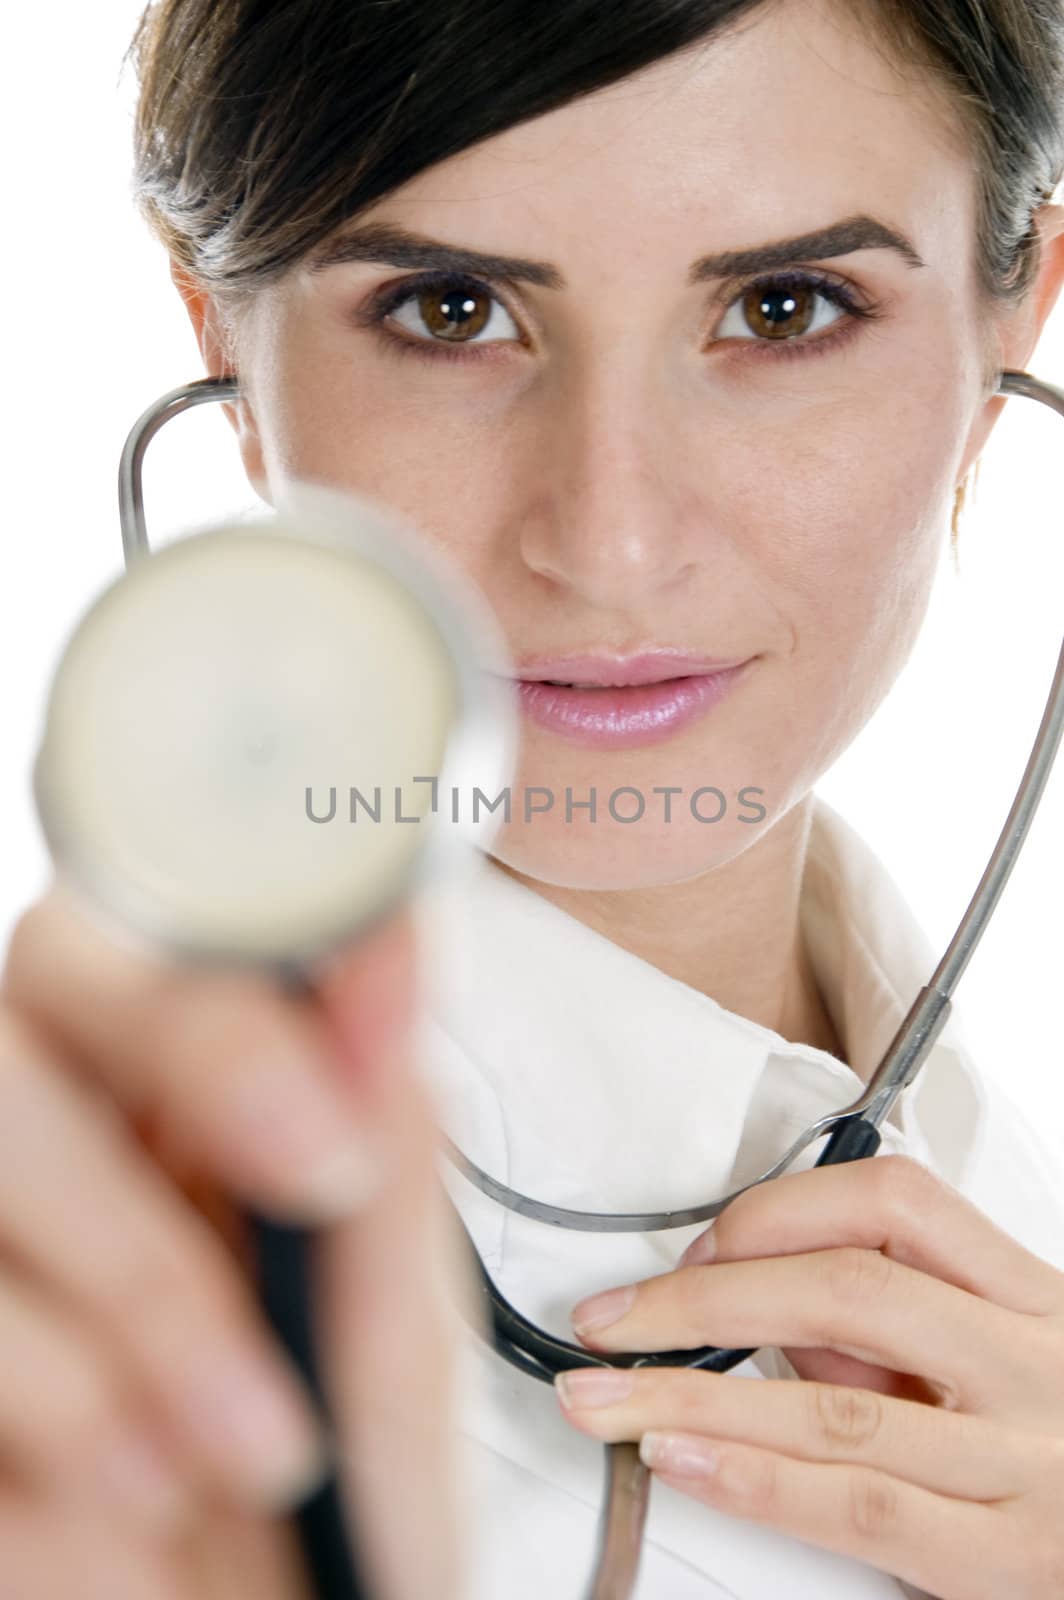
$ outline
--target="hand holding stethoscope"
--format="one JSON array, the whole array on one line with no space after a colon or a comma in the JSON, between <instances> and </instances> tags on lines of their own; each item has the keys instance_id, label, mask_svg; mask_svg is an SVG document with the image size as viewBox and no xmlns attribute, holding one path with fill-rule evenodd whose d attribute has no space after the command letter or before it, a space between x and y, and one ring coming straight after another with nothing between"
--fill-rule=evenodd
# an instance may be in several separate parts
<instances>
[{"instance_id":1,"label":"hand holding stethoscope","mask_svg":"<svg viewBox=\"0 0 1064 1600\"><path fill-rule=\"evenodd\" d=\"M123 533L134 580L111 590L75 639L59 676L37 774L37 792L49 840L64 871L113 921L137 928L172 953L256 963L296 976L405 896L434 855L430 829L423 849L382 833L368 853L309 851L277 810L265 818L277 832L243 837L238 802L256 789L253 764L311 731L298 750L305 761L336 749L337 731L313 725L325 688L335 688L308 637L301 655L296 637L276 638L295 610L343 650L373 618L390 617L379 639L416 668L402 680L394 717L366 721L364 700L348 698L341 746L373 750L390 772L409 759L431 772L448 770L497 788L507 763L506 712L486 704L465 629L449 620L461 598L360 539L358 526L325 496L290 508L280 539L262 529L213 533L146 562L138 466L148 439L165 418L200 400L232 398L233 386L209 382L176 392L144 415L131 437L123 463ZM917 1073L948 1013L951 995L1003 887L1049 774L1064 719L1064 655L1034 751L997 848L958 932L860 1099L812 1127L759 1183L783 1172L802 1148L827 1137L819 1165L841 1165L875 1153L880 1123ZM752 1351L698 1347L697 1330L661 1313L669 1282L642 1290L649 1335L593 1349L550 1338L508 1305L481 1267L484 1306L496 1350L523 1371L547 1381L564 1369L607 1367L696 1367L724 1373ZM594 1600L619 1600L633 1591L649 1478L635 1451L632 1416L605 1429L611 1466ZM290 1351L318 1387L306 1288L307 1238L259 1219L255 1220L266 1307ZM351 1600L359 1591L334 1483L301 1508L298 1527L319 1600ZM511 1191L451 1150L463 1172L502 1203L555 1226L636 1231L683 1225L720 1214L734 1195L680 1213L622 1217L567 1212ZM206 746L189 706L182 639L206 639L200 680L217 695L225 727L212 722L215 744ZM137 805L108 785L79 786L95 743L84 736L88 708L103 708L104 747L124 777L134 777ZM165 793L167 781L191 778L199 830L192 832L142 803ZM1001 391L1037 397L1064 415L1064 394L1023 374L1003 374ZM165 749L158 739L159 689L187 740ZM636 1373L634 1393L650 1396L681 1381L680 1373ZM264 841L281 836L286 848L273 852L269 881L256 871ZM130 684L130 667L138 641L149 669L145 683ZM856 1180L850 1172L818 1181L821 1192ZM147 747L158 762L149 779L137 768ZM307 661L305 684L294 674L277 663ZM683 1335L675 1349L661 1330L675 1327ZM757 1215L752 1196L740 1215ZM787 1180L808 1185L810 1173Z\"/></svg>"}]
</instances>

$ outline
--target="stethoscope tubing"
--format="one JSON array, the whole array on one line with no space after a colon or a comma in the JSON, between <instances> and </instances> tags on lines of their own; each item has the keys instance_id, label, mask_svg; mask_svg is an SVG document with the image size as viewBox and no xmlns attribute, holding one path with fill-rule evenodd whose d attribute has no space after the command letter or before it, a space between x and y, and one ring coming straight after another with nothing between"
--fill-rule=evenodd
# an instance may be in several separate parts
<instances>
[{"instance_id":1,"label":"stethoscope tubing","mask_svg":"<svg viewBox=\"0 0 1064 1600\"><path fill-rule=\"evenodd\" d=\"M778 1174L813 1140L827 1136L817 1167L871 1158L881 1145L880 1127L900 1094L914 1079L948 1017L952 993L990 919L1022 847L1057 754L1064 725L1064 643L1048 699L1019 788L984 873L943 958L914 1003L862 1095L849 1106L814 1125L758 1183ZM450 1207L471 1251L479 1289L479 1311L492 1346L503 1359L527 1375L549 1384L560 1371L576 1367L685 1367L723 1373L751 1357L755 1350L714 1348L600 1356L540 1329L511 1305L491 1279L454 1205ZM256 1260L261 1301L273 1330L325 1414L329 1410L319 1368L312 1312L314 1233L252 1214L246 1216ZM647 1513L650 1476L632 1443L607 1446L607 1482L595 1569L587 1600L629 1600L637 1580L642 1532ZM293 1513L315 1600L371 1600L360 1574L357 1532L345 1507L336 1473ZM150 554L143 507L142 466L147 444L167 420L194 405L238 398L236 378L207 378L169 392L141 415L125 443L119 473L119 502L126 567ZM654 1227L677 1227L715 1216L735 1195L689 1211L619 1217L541 1207L542 1220L592 1231L648 1231ZM1064 390L1020 371L999 374L998 393L1038 399L1064 418ZM538 1202L528 1202L514 1208L535 1216ZM474 1321L475 1332L484 1337L484 1326Z\"/></svg>"}]
</instances>

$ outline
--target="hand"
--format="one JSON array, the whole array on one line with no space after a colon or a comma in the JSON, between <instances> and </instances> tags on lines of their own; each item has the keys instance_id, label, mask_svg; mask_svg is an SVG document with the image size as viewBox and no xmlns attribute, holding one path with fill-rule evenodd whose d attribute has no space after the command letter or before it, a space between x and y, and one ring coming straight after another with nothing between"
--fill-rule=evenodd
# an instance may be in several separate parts
<instances>
[{"instance_id":1,"label":"hand","mask_svg":"<svg viewBox=\"0 0 1064 1600\"><path fill-rule=\"evenodd\" d=\"M5 1594L60 1600L308 1600L294 1538L282 1516L323 1472L322 1442L310 1400L254 1300L241 1210L324 1226L315 1262L324 1375L336 1427L336 1448L376 1598L410 1600L458 1594L450 1454L451 1315L443 1290L434 1125L412 1069L414 926L402 912L316 974L316 995L296 998L261 976L176 968L119 950L54 889L18 922L0 990L0 1534Z\"/></svg>"},{"instance_id":2,"label":"hand","mask_svg":"<svg viewBox=\"0 0 1064 1600\"><path fill-rule=\"evenodd\" d=\"M574 1328L587 1347L604 1352L717 1346L781 1348L804 1381L758 1380L677 1369L563 1373L558 1391L570 1423L602 1441L640 1440L643 1459L663 1481L706 1504L868 1563L944 1600L1046 1600L1064 1593L1064 1275L1025 1249L925 1167L905 1157L889 1156L785 1176L741 1195L689 1249L677 1270L581 1303L573 1312Z\"/></svg>"}]
</instances>

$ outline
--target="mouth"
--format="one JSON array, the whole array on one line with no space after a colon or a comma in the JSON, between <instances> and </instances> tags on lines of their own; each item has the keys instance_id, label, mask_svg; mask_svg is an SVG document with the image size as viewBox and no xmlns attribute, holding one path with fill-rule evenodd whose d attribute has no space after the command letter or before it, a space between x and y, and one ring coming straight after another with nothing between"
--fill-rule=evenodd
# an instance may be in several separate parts
<instances>
[{"instance_id":1,"label":"mouth","mask_svg":"<svg viewBox=\"0 0 1064 1600\"><path fill-rule=\"evenodd\" d=\"M567 690L602 691L678 683L688 678L705 677L735 669L750 658L746 656L723 658L696 657L676 651L662 650L645 652L627 657L571 656L520 663L516 677L518 682Z\"/></svg>"},{"instance_id":2,"label":"mouth","mask_svg":"<svg viewBox=\"0 0 1064 1600\"><path fill-rule=\"evenodd\" d=\"M553 679L521 679L517 681L532 683L541 683L547 686L568 689L575 689L593 692L603 692L610 689L657 686L681 681L685 677L696 676L696 674L680 674L673 677L640 681L639 685L635 683L625 684L621 683L611 684L566 681Z\"/></svg>"},{"instance_id":3,"label":"mouth","mask_svg":"<svg viewBox=\"0 0 1064 1600\"><path fill-rule=\"evenodd\" d=\"M754 665L754 656L723 663L675 668L666 677L661 662L596 667L596 682L588 677L523 676L515 680L524 717L543 730L584 745L620 749L659 743L700 718L726 697Z\"/></svg>"}]
</instances>

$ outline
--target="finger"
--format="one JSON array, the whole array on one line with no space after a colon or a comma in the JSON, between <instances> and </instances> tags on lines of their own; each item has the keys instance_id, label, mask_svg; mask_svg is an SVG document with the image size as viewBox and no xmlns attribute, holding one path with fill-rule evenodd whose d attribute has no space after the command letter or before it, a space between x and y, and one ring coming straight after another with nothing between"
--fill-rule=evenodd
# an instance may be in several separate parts
<instances>
[{"instance_id":1,"label":"finger","mask_svg":"<svg viewBox=\"0 0 1064 1600\"><path fill-rule=\"evenodd\" d=\"M130 1414L102 1352L70 1329L40 1297L5 1273L0 1279L0 1349L4 1373L18 1375L18 1382L0 1382L0 1451L8 1473L39 1491L53 1490L69 1498L89 1498L100 1509L124 1513L159 1531L179 1527L191 1513L193 1498L184 1474L148 1428Z\"/></svg>"},{"instance_id":2,"label":"finger","mask_svg":"<svg viewBox=\"0 0 1064 1600\"><path fill-rule=\"evenodd\" d=\"M182 1594L189 1600L313 1600L308 1587L308 1576L292 1523L264 1519L238 1507L206 1506L190 1533L169 1553L174 1571L179 1574Z\"/></svg>"},{"instance_id":3,"label":"finger","mask_svg":"<svg viewBox=\"0 0 1064 1600\"><path fill-rule=\"evenodd\" d=\"M673 1487L727 1514L767 1525L796 1538L867 1563L931 1594L958 1595L957 1575L964 1574L964 1600L994 1600L1017 1591L1021 1534L1012 1530L1004 1507L947 1498L865 1467L808 1463L746 1445L683 1434L645 1434L640 1451L646 1465Z\"/></svg>"},{"instance_id":4,"label":"finger","mask_svg":"<svg viewBox=\"0 0 1064 1600\"><path fill-rule=\"evenodd\" d=\"M1042 1319L1024 1318L868 1249L843 1248L766 1259L681 1268L579 1304L572 1313L574 1328L585 1343L606 1351L690 1349L709 1344L743 1348L790 1346L833 1350L868 1363L919 1376L933 1385L942 1405L1038 1426L1059 1426L1059 1414L1050 1418L1045 1403L1061 1361L1059 1328Z\"/></svg>"},{"instance_id":5,"label":"finger","mask_svg":"<svg viewBox=\"0 0 1064 1600\"><path fill-rule=\"evenodd\" d=\"M983 1419L861 1389L785 1380L746 1381L701 1371L608 1370L591 1368L560 1375L556 1384L567 1418L582 1431L606 1442L640 1439L646 1431L680 1431L749 1444L810 1461L861 1465L950 1497L989 1501L1023 1493L1060 1452L1053 1441Z\"/></svg>"},{"instance_id":6,"label":"finger","mask_svg":"<svg viewBox=\"0 0 1064 1600\"><path fill-rule=\"evenodd\" d=\"M308 1396L261 1319L248 1286L241 1281L221 1242L126 1135L119 1122L107 1118L55 1063L28 1028L7 1018L0 1029L0 1246L68 1315L82 1319L111 1354L122 1381L160 1415L167 1438L209 1485L269 1506L286 1503L321 1471L321 1443Z\"/></svg>"},{"instance_id":7,"label":"finger","mask_svg":"<svg viewBox=\"0 0 1064 1600\"><path fill-rule=\"evenodd\" d=\"M897 1372L828 1350L800 1349L784 1346L782 1352L799 1378L830 1384L868 1389L887 1396L916 1401L924 1405L938 1405L943 1397L920 1377Z\"/></svg>"},{"instance_id":8,"label":"finger","mask_svg":"<svg viewBox=\"0 0 1064 1600\"><path fill-rule=\"evenodd\" d=\"M125 1114L148 1120L180 1157L196 1163L242 1201L306 1221L328 1220L358 1207L380 1177L380 1156L356 1106L356 1064L349 1056L338 1062L320 1006L288 993L264 975L178 966L136 955L103 937L57 887L21 917L10 942L2 992L9 1005L58 1043L91 1083L119 1101Z\"/></svg>"},{"instance_id":9,"label":"finger","mask_svg":"<svg viewBox=\"0 0 1064 1600\"><path fill-rule=\"evenodd\" d=\"M361 1103L367 1107L371 1121L376 1111L386 1118L401 1113L414 1071L413 1053L408 1049L420 995L419 947L412 907L408 903L355 943L322 962L314 974L314 991L324 1013L328 1039L358 1084Z\"/></svg>"},{"instance_id":10,"label":"finger","mask_svg":"<svg viewBox=\"0 0 1064 1600\"><path fill-rule=\"evenodd\" d=\"M850 1245L880 1251L895 1260L1009 1309L1039 1316L1064 1311L1064 1275L1024 1247L930 1169L906 1156L888 1155L869 1160L789 1174L744 1192L724 1210L711 1229L688 1246L681 1265L765 1257Z\"/></svg>"},{"instance_id":11,"label":"finger","mask_svg":"<svg viewBox=\"0 0 1064 1600\"><path fill-rule=\"evenodd\" d=\"M7 1600L67 1600L76 1595L79 1600L193 1600L193 1596L166 1568L158 1554L136 1537L133 1531L111 1526L92 1510L77 1511L68 1506L35 1499L24 1491L0 1486L0 1548L3 1564L2 1592Z\"/></svg>"}]
</instances>

